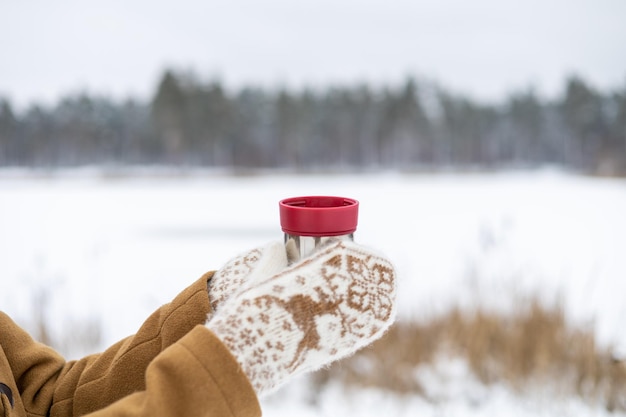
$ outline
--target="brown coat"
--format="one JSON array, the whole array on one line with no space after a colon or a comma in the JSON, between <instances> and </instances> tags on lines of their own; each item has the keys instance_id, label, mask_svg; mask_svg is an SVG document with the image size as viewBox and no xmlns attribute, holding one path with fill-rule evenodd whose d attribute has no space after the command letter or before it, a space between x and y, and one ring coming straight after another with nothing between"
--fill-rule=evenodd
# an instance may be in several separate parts
<instances>
[{"instance_id":1,"label":"brown coat","mask_svg":"<svg viewBox=\"0 0 626 417\"><path fill-rule=\"evenodd\" d=\"M117 343L102 353L89 356L79 360L67 362L53 350L35 341L12 321L6 314L0 312L0 417L48 416L53 417L81 416L100 417L123 416L131 417L210 416L261 416L260 407L253 389L234 358L223 344L203 325L210 310L206 282L213 275L209 273L187 288L170 303L162 307L149 317L136 334Z\"/></svg>"}]
</instances>

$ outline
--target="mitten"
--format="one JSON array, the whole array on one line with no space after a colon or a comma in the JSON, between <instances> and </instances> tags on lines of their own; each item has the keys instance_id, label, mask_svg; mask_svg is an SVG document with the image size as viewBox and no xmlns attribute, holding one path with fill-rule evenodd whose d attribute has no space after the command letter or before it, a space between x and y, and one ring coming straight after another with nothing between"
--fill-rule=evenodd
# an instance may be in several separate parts
<instances>
[{"instance_id":1,"label":"mitten","mask_svg":"<svg viewBox=\"0 0 626 417\"><path fill-rule=\"evenodd\" d=\"M257 274L249 280L246 288L226 301L205 325L230 349L260 397L273 391L295 375L315 370L352 353L378 339L392 323L395 315L396 275L392 264L383 256L352 242L341 241L332 243L310 256L272 275Z\"/></svg>"},{"instance_id":2,"label":"mitten","mask_svg":"<svg viewBox=\"0 0 626 417\"><path fill-rule=\"evenodd\" d=\"M217 271L207 283L210 302L213 312L217 311L224 302L231 296L239 291L243 290L252 277L256 275L263 277L271 276L285 268L287 265L287 255L284 244L277 242L261 247L258 247L233 258Z\"/></svg>"}]
</instances>

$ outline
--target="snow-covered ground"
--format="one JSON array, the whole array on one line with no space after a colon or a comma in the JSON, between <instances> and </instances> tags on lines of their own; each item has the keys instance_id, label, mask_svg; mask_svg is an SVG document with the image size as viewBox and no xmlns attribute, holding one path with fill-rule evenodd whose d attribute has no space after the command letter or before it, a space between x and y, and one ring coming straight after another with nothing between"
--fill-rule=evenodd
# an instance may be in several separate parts
<instances>
[{"instance_id":1,"label":"snow-covered ground","mask_svg":"<svg viewBox=\"0 0 626 417\"><path fill-rule=\"evenodd\" d=\"M350 196L360 200L360 219L356 240L385 252L395 262L400 276L399 316L423 318L443 311L451 305L481 305L499 309L510 309L519 295L536 294L548 302L561 300L571 321L594 326L600 344L616 344L618 353L626 356L626 206L626 180L587 178L551 171L475 174L408 175L395 173L351 175L290 175L232 176L201 172L190 175L124 177L100 176L92 172L74 171L46 176L8 170L0 171L0 280L0 307L27 327L34 308L45 311L55 334L68 333L67 323L78 318L98 320L103 330L103 347L133 332L153 310L208 270L215 269L240 251L283 238L278 222L277 201L287 196L321 194ZM502 387L485 388L470 380L462 365L437 374L451 374L441 391L461 393L436 404L417 397L402 400L382 392L339 393L338 389L327 389L314 402L304 388L306 381L296 383L264 402L266 416L397 415L601 415L605 411L569 398L555 404L552 398L522 400ZM43 299L35 295L45 295L46 305L34 306ZM86 352L67 352L71 356Z\"/></svg>"}]
</instances>

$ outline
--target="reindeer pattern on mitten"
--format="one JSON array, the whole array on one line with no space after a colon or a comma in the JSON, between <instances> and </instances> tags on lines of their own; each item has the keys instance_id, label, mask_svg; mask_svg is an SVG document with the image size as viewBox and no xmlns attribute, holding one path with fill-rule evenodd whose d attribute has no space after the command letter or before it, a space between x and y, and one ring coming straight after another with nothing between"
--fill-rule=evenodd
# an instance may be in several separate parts
<instances>
[{"instance_id":1,"label":"reindeer pattern on mitten","mask_svg":"<svg viewBox=\"0 0 626 417\"><path fill-rule=\"evenodd\" d=\"M358 348L361 342L374 338L385 329L393 313L393 299L395 287L393 267L382 258L361 252L356 248L348 248L339 254L330 248L271 278L258 282L239 296L243 297L235 313L230 315L222 322L219 329L227 344L235 345L238 350L247 352L244 366L252 375L252 379L267 384L278 375L297 372L305 362L309 363L324 362L329 358L338 359L346 349Z\"/></svg>"}]
</instances>

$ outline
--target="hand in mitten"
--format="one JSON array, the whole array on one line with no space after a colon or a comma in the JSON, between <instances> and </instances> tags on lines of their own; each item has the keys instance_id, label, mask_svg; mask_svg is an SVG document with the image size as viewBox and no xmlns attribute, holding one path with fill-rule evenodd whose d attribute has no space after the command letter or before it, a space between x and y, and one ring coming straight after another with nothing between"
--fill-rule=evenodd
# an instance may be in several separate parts
<instances>
[{"instance_id":1,"label":"hand in mitten","mask_svg":"<svg viewBox=\"0 0 626 417\"><path fill-rule=\"evenodd\" d=\"M271 276L285 268L287 265L287 256L284 244L277 242L261 247L255 248L228 261L224 266L214 273L211 279L207 282L209 296L213 312L217 311L229 297L244 289L253 276L259 276L264 277Z\"/></svg>"},{"instance_id":2,"label":"hand in mitten","mask_svg":"<svg viewBox=\"0 0 626 417\"><path fill-rule=\"evenodd\" d=\"M256 274L248 280L247 287L221 305L213 318L207 321L206 326L217 335L230 350L239 363L255 389L257 395L262 396L276 389L294 375L314 370L353 353L382 336L394 320L396 287L394 268L386 258L352 242L334 242L312 255L272 275Z\"/></svg>"}]
</instances>

